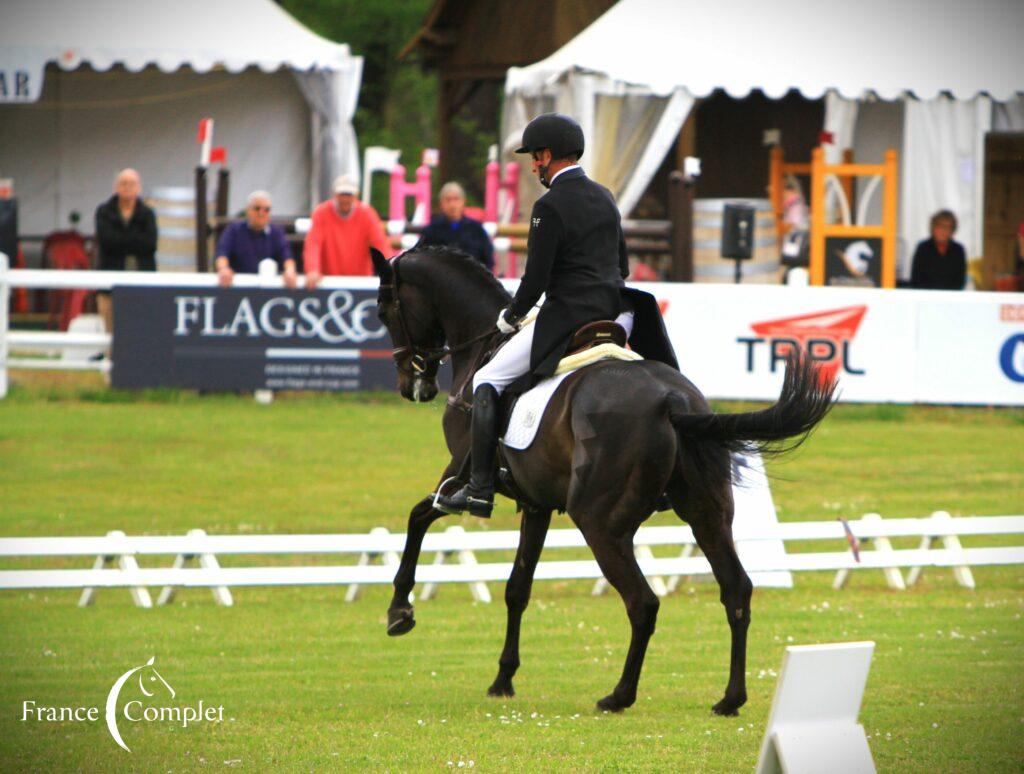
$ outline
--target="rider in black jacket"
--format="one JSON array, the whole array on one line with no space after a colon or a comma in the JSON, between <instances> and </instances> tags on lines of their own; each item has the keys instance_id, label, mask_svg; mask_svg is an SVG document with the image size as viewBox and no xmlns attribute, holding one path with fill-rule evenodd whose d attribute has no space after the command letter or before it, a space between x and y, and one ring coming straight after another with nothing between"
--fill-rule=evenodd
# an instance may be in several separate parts
<instances>
[{"instance_id":1,"label":"rider in black jacket","mask_svg":"<svg viewBox=\"0 0 1024 774\"><path fill-rule=\"evenodd\" d=\"M656 345L636 348L640 354L677 365L652 296L625 289L623 280L629 273L625 242L615 201L607 189L588 178L577 162L585 149L582 129L573 119L555 112L537 117L527 126L518 153L531 153L534 171L548 191L535 203L531 216L526 270L512 303L500 314L496 325L505 333L516 333L474 377L471 482L453 495L438 497L438 508L449 513L468 511L475 516L489 517L493 506L494 484L493 480L498 428L497 403L501 391L528 374L534 379L553 375L574 332L585 324L601 320L615 320L632 335L634 318L644 317L647 332L641 339ZM535 323L517 332L517 324L546 292L546 297ZM652 309L659 329L650 328Z\"/></svg>"}]
</instances>

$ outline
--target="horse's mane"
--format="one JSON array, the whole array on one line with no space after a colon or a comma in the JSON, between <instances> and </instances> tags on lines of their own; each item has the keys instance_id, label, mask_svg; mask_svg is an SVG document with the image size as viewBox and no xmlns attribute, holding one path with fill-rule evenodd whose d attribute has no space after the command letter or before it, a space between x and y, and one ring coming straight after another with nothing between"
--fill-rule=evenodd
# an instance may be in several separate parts
<instances>
[{"instance_id":1,"label":"horse's mane","mask_svg":"<svg viewBox=\"0 0 1024 774\"><path fill-rule=\"evenodd\" d=\"M449 281L455 277L463 277L474 284L472 291L492 293L506 304L512 298L498 279L476 258L457 248L439 245L412 248L402 256L403 271L407 267L418 274L435 274L429 270L432 265L440 265L449 270L444 280Z\"/></svg>"}]
</instances>

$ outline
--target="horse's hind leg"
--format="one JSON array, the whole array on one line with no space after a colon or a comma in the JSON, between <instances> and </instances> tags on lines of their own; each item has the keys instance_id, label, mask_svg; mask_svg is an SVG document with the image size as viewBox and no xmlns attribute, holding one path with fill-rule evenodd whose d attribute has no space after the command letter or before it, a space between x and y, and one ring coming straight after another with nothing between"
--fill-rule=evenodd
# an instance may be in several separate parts
<instances>
[{"instance_id":1,"label":"horse's hind leg","mask_svg":"<svg viewBox=\"0 0 1024 774\"><path fill-rule=\"evenodd\" d=\"M575 519L584 535L605 577L623 599L631 625L631 639L622 674L612 693L597 702L598 709L619 712L633 705L648 643L654 632L659 605L659 599L650 588L637 563L633 549L633 533L610 535L603 531L608 523L595 519L593 527L588 529L587 519Z\"/></svg>"},{"instance_id":2,"label":"horse's hind leg","mask_svg":"<svg viewBox=\"0 0 1024 774\"><path fill-rule=\"evenodd\" d=\"M519 650L520 626L523 613L527 607L531 592L534 572L542 550L551 519L551 510L529 510L524 507L522 516L520 540L512 572L506 586L505 597L507 609L507 629L504 647L500 657L498 674L488 691L489 696L515 696L512 679L520 665Z\"/></svg>"},{"instance_id":3,"label":"horse's hind leg","mask_svg":"<svg viewBox=\"0 0 1024 774\"><path fill-rule=\"evenodd\" d=\"M747 699L745 680L747 633L750 621L750 602L752 594L752 584L737 555L732 535L733 505L731 484L726 480L718 497L713 498L714 502L704 499L686 512L685 518L690 522L696 541L710 563L712 571L720 587L720 599L725 609L731 632L730 674L724 697L711 708L718 715L735 715Z\"/></svg>"}]
</instances>

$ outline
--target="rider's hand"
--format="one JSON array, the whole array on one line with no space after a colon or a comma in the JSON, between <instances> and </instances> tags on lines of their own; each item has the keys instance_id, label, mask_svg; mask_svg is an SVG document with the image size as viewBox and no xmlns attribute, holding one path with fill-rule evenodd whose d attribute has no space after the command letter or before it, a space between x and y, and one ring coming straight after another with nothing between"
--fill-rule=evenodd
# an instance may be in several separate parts
<instances>
[{"instance_id":1,"label":"rider's hand","mask_svg":"<svg viewBox=\"0 0 1024 774\"><path fill-rule=\"evenodd\" d=\"M515 333L518 329L516 325L507 321L506 316L508 310L506 309L501 311L497 320L496 325L500 332L504 334L510 334Z\"/></svg>"},{"instance_id":2,"label":"rider's hand","mask_svg":"<svg viewBox=\"0 0 1024 774\"><path fill-rule=\"evenodd\" d=\"M306 274L306 285L307 289L312 290L316 288L320 282L321 278L321 273L313 271L308 271Z\"/></svg>"},{"instance_id":3,"label":"rider's hand","mask_svg":"<svg viewBox=\"0 0 1024 774\"><path fill-rule=\"evenodd\" d=\"M217 270L218 280L218 284L222 287L229 287L232 285L234 273L230 266L224 265Z\"/></svg>"}]
</instances>

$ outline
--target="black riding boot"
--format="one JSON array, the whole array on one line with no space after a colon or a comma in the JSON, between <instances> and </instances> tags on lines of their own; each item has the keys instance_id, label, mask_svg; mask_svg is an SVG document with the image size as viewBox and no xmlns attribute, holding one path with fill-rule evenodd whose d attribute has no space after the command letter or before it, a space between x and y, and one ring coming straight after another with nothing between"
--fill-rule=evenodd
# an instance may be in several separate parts
<instances>
[{"instance_id":1,"label":"black riding boot","mask_svg":"<svg viewBox=\"0 0 1024 774\"><path fill-rule=\"evenodd\" d=\"M498 394L494 387L484 383L474 393L471 426L472 435L471 448L471 473L470 482L451 496L438 496L438 509L450 514L458 514L467 511L474 516L489 518L492 512L494 496L494 473L498 428Z\"/></svg>"}]
</instances>

